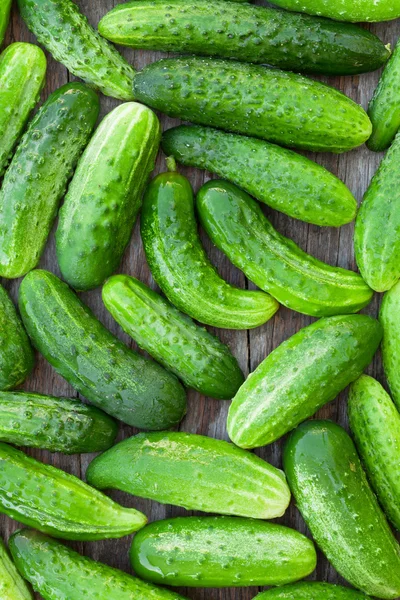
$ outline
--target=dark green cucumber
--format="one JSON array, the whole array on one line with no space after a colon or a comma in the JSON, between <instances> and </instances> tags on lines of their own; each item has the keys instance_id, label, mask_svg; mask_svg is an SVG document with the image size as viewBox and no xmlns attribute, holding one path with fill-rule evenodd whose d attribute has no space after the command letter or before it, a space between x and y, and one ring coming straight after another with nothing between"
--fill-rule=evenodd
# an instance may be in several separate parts
<instances>
[{"instance_id":1,"label":"dark green cucumber","mask_svg":"<svg viewBox=\"0 0 400 600\"><path fill-rule=\"evenodd\" d=\"M341 426L328 421L310 421L303 424L294 431L287 442L284 453L284 468L297 505L316 542L339 574L354 586L367 594L384 599L394 599L400 595L400 548L368 483L352 440Z\"/></svg>"},{"instance_id":2,"label":"dark green cucumber","mask_svg":"<svg viewBox=\"0 0 400 600\"><path fill-rule=\"evenodd\" d=\"M328 17L335 20L353 22L378 22L396 19L400 16L400 0L273 0L273 4L277 5L285 9L315 15Z\"/></svg>"},{"instance_id":3,"label":"dark green cucumber","mask_svg":"<svg viewBox=\"0 0 400 600\"><path fill-rule=\"evenodd\" d=\"M279 306L275 300L263 292L243 290L231 286L220 277L208 259L198 235L194 211L193 191L188 179L176 173L171 172L158 175L148 186L144 198L141 219L141 234L147 260L154 279L170 301L180 310L202 323L219 327L233 329L244 329L257 327L270 319L275 313Z\"/></svg>"},{"instance_id":4,"label":"dark green cucumber","mask_svg":"<svg viewBox=\"0 0 400 600\"><path fill-rule=\"evenodd\" d=\"M359 377L371 361L381 341L382 329L378 321L366 315L329 316L302 329L275 349L248 378L234 398L229 410L227 428L230 437L235 444L244 448L253 448L271 443L317 412L318 409L335 398L346 386Z\"/></svg>"},{"instance_id":5,"label":"dark green cucumber","mask_svg":"<svg viewBox=\"0 0 400 600\"><path fill-rule=\"evenodd\" d=\"M372 128L368 117L362 108L336 89L293 73L226 60L190 57L164 59L151 64L135 75L133 86L134 95L136 99L169 115L197 123L265 139L287 146L316 151L344 152L363 144L370 136Z\"/></svg>"},{"instance_id":6,"label":"dark green cucumber","mask_svg":"<svg viewBox=\"0 0 400 600\"><path fill-rule=\"evenodd\" d=\"M12 0L2 0L0 7L0 46L3 42L5 34L9 21L11 8Z\"/></svg>"},{"instance_id":7,"label":"dark green cucumber","mask_svg":"<svg viewBox=\"0 0 400 600\"><path fill-rule=\"evenodd\" d=\"M205 184L199 191L197 197L197 208L200 222L214 244L227 255L233 264L244 272L246 276L261 289L269 293L281 304L301 313L316 316L329 316L356 312L370 302L373 292L358 274L341 268L331 266L316 259L303 251L291 240L278 233L263 213L258 203L245 192L228 182L212 180Z\"/></svg>"},{"instance_id":8,"label":"dark green cucumber","mask_svg":"<svg viewBox=\"0 0 400 600\"><path fill-rule=\"evenodd\" d=\"M342 586L316 582L301 582L277 588L268 590L257 595L253 600L368 600L367 596L360 592Z\"/></svg>"},{"instance_id":9,"label":"dark green cucumber","mask_svg":"<svg viewBox=\"0 0 400 600\"><path fill-rule=\"evenodd\" d=\"M59 398L24 392L15 393L7 392L0 392L0 440L6 442L20 446L34 447L67 454L97 452L108 449L114 442L117 432L117 425L113 420L100 410L76 400L64 398Z\"/></svg>"},{"instance_id":10,"label":"dark green cucumber","mask_svg":"<svg viewBox=\"0 0 400 600\"><path fill-rule=\"evenodd\" d=\"M400 412L400 312L400 281L384 295L380 311L379 319L383 328L382 356L385 374L387 379L392 397Z\"/></svg>"},{"instance_id":11,"label":"dark green cucumber","mask_svg":"<svg viewBox=\"0 0 400 600\"><path fill-rule=\"evenodd\" d=\"M231 399L244 381L243 375L236 360L227 346L204 328L197 326L190 318L179 311L165 299L136 279L125 275L117 275L110 278L103 287L102 296L104 304L118 323L141 347L166 368L174 373L189 387L193 388L205 395L221 399Z\"/></svg>"},{"instance_id":12,"label":"dark green cucumber","mask_svg":"<svg viewBox=\"0 0 400 600\"><path fill-rule=\"evenodd\" d=\"M350 388L348 410L351 430L368 476L382 506L385 512L396 528L400 530L400 468L399 464L400 442L400 415L388 394L378 382L369 376L361 376Z\"/></svg>"},{"instance_id":13,"label":"dark green cucumber","mask_svg":"<svg viewBox=\"0 0 400 600\"><path fill-rule=\"evenodd\" d=\"M144 514L134 509L125 508L112 501L109 497L94 489L76 477L50 465L41 463L9 445L0 442L0 512L24 524L54 536L72 540L93 540L123 537L143 527L147 520Z\"/></svg>"},{"instance_id":14,"label":"dark green cucumber","mask_svg":"<svg viewBox=\"0 0 400 600\"><path fill-rule=\"evenodd\" d=\"M22 276L37 265L47 240L60 202L79 157L89 139L99 113L99 101L97 95L88 87L79 83L69 83L55 91L48 99L31 122L18 147L4 178L0 193L0 277L15 278Z\"/></svg>"},{"instance_id":15,"label":"dark green cucumber","mask_svg":"<svg viewBox=\"0 0 400 600\"><path fill-rule=\"evenodd\" d=\"M25 581L22 578L12 560L4 543L0 537L0 598L3 600L33 600L33 596Z\"/></svg>"},{"instance_id":16,"label":"dark green cucumber","mask_svg":"<svg viewBox=\"0 0 400 600\"><path fill-rule=\"evenodd\" d=\"M144 582L123 572L83 556L52 539L36 531L22 530L14 534L10 539L10 548L15 562L20 572L32 585L34 589L40 593L44 600L88 600L184 600L184 598L176 593Z\"/></svg>"},{"instance_id":17,"label":"dark green cucumber","mask_svg":"<svg viewBox=\"0 0 400 600\"><path fill-rule=\"evenodd\" d=\"M73 287L79 290L89 290L99 285L117 269L129 240L141 204L142 194L155 162L160 140L160 124L155 114L145 106L135 103L126 103L119 106L106 116L94 135L79 162L62 207L56 236L58 261L63 278Z\"/></svg>"},{"instance_id":18,"label":"dark green cucumber","mask_svg":"<svg viewBox=\"0 0 400 600\"><path fill-rule=\"evenodd\" d=\"M148 429L166 429L179 423L186 411L186 398L184 390L174 375L166 371L159 365L130 350L104 327L68 286L51 273L36 269L27 275L20 286L19 305L25 326L35 346L60 374L88 400L111 415L133 426Z\"/></svg>"},{"instance_id":19,"label":"dark green cucumber","mask_svg":"<svg viewBox=\"0 0 400 600\"><path fill-rule=\"evenodd\" d=\"M218 1L211 4L205 0L189 3L182 0L139 0L119 5L103 17L98 26L100 34L112 42L140 49L159 50L236 59L243 62L262 63L289 70L339 75L347 75L372 71L382 66L390 56L390 50L373 34L357 26L259 6Z\"/></svg>"},{"instance_id":20,"label":"dark green cucumber","mask_svg":"<svg viewBox=\"0 0 400 600\"><path fill-rule=\"evenodd\" d=\"M66 66L71 73L108 96L112 96L121 100L133 100L131 88L134 70L118 52L115 48L97 33L90 25L73 0L18 0L18 4L21 15L30 30L41 44L51 53L54 58Z\"/></svg>"},{"instance_id":21,"label":"dark green cucumber","mask_svg":"<svg viewBox=\"0 0 400 600\"><path fill-rule=\"evenodd\" d=\"M188 510L193 510L263 519L275 518L283 515L290 501L290 493L282 472L253 454L240 449L226 442L198 435L178 432L164 432L137 435L121 442L97 458L90 464L86 474L87 481L99 489L112 488L122 490L136 496L148 498L166 504L182 506Z\"/></svg>"},{"instance_id":22,"label":"dark green cucumber","mask_svg":"<svg viewBox=\"0 0 400 600\"><path fill-rule=\"evenodd\" d=\"M47 65L45 55L39 47L31 44L23 43L13 43L0 56L0 177L3 174L15 145L25 126L30 113L39 99L41 90L44 84Z\"/></svg>"}]
</instances>

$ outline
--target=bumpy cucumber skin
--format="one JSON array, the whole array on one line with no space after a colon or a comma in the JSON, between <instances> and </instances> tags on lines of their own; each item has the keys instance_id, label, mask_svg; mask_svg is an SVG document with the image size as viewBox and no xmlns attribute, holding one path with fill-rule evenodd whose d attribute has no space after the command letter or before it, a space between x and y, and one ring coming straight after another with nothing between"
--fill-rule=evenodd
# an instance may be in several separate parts
<instances>
[{"instance_id":1,"label":"bumpy cucumber skin","mask_svg":"<svg viewBox=\"0 0 400 600\"><path fill-rule=\"evenodd\" d=\"M311 582L302 582L268 590L257 595L253 600L368 600L367 596L360 592L344 587L327 583Z\"/></svg>"},{"instance_id":2,"label":"bumpy cucumber skin","mask_svg":"<svg viewBox=\"0 0 400 600\"><path fill-rule=\"evenodd\" d=\"M160 124L155 114L145 106L135 103L126 103L119 106L106 116L94 135L79 162L61 210L56 237L58 262L64 279L73 287L79 290L89 290L103 283L118 267L129 240L140 207L143 190L154 165L161 137Z\"/></svg>"},{"instance_id":3,"label":"bumpy cucumber skin","mask_svg":"<svg viewBox=\"0 0 400 600\"><path fill-rule=\"evenodd\" d=\"M41 463L10 446L0 442L0 511L22 523L56 537L73 540L94 540L123 537L139 529L146 524L147 518L139 511L122 507L114 502L107 496L89 486L78 478L52 466Z\"/></svg>"},{"instance_id":4,"label":"bumpy cucumber skin","mask_svg":"<svg viewBox=\"0 0 400 600\"><path fill-rule=\"evenodd\" d=\"M284 453L284 468L297 505L316 542L337 571L355 587L370 595L385 599L394 599L400 595L400 548L368 483L352 440L344 430L336 424L328 421L310 421L303 424L294 431L287 442Z\"/></svg>"},{"instance_id":5,"label":"bumpy cucumber skin","mask_svg":"<svg viewBox=\"0 0 400 600\"><path fill-rule=\"evenodd\" d=\"M350 191L341 181L323 167L292 151L261 140L227 133L212 128L182 125L168 130L163 134L162 147L167 156L171 155L182 164L209 170L234 183L265 204L294 218L322 226L338 227L350 222L356 217L357 203Z\"/></svg>"},{"instance_id":6,"label":"bumpy cucumber skin","mask_svg":"<svg viewBox=\"0 0 400 600\"><path fill-rule=\"evenodd\" d=\"M151 64L135 75L133 86L134 95L136 99L169 115L197 123L265 139L287 146L316 151L344 152L363 144L370 136L372 128L369 118L361 107L335 89L299 75L265 67L225 60L188 57L164 59Z\"/></svg>"},{"instance_id":7,"label":"bumpy cucumber skin","mask_svg":"<svg viewBox=\"0 0 400 600\"><path fill-rule=\"evenodd\" d=\"M400 17L400 0L351 0L351 3L347 0L273 0L273 4L285 9L300 12L307 13L313 15L322 16L341 21L354 22L378 22L392 20Z\"/></svg>"},{"instance_id":8,"label":"bumpy cucumber skin","mask_svg":"<svg viewBox=\"0 0 400 600\"><path fill-rule=\"evenodd\" d=\"M61 199L80 155L88 141L98 116L99 102L97 95L88 87L79 83L70 83L58 89L51 95L31 122L18 147L9 167L6 172L0 192L0 277L15 278L22 276L37 265L51 229Z\"/></svg>"},{"instance_id":9,"label":"bumpy cucumber skin","mask_svg":"<svg viewBox=\"0 0 400 600\"><path fill-rule=\"evenodd\" d=\"M392 397L400 412L400 312L400 282L384 295L380 311L379 319L383 328L382 356L385 374L387 379Z\"/></svg>"},{"instance_id":10,"label":"bumpy cucumber skin","mask_svg":"<svg viewBox=\"0 0 400 600\"><path fill-rule=\"evenodd\" d=\"M193 192L189 182L186 178L176 173L162 173L152 180L145 193L141 217L141 234L147 260L154 279L167 297L177 308L202 323L229 329L247 329L259 326L269 320L279 308L278 303L268 295L258 291L241 290L230 285L220 277L208 259L199 239L194 212Z\"/></svg>"},{"instance_id":11,"label":"bumpy cucumber skin","mask_svg":"<svg viewBox=\"0 0 400 600\"><path fill-rule=\"evenodd\" d=\"M123 572L83 556L61 544L55 540L35 531L22 530L15 533L10 539L10 548L15 562L22 575L31 582L34 589L40 593L44 600L95 600L103 599L108 600L184 600L184 598L176 593L144 582Z\"/></svg>"},{"instance_id":12,"label":"bumpy cucumber skin","mask_svg":"<svg viewBox=\"0 0 400 600\"><path fill-rule=\"evenodd\" d=\"M134 70L118 52L115 48L97 33L90 25L75 3L71 0L18 0L18 4L21 15L30 30L41 44L51 53L54 58L66 66L70 72L106 95L122 100L132 100L132 80L134 76Z\"/></svg>"},{"instance_id":13,"label":"bumpy cucumber skin","mask_svg":"<svg viewBox=\"0 0 400 600\"><path fill-rule=\"evenodd\" d=\"M107 309L124 330L129 335L146 351L161 364L180 378L186 386L193 388L205 395L221 399L232 399L245 379L235 358L227 346L204 328L196 325L190 318L179 311L165 299L136 279L125 275L117 275L110 278L103 287L102 294L103 301Z\"/></svg>"},{"instance_id":14,"label":"bumpy cucumber skin","mask_svg":"<svg viewBox=\"0 0 400 600\"><path fill-rule=\"evenodd\" d=\"M275 349L248 378L234 398L229 410L227 427L230 438L237 445L244 448L259 447L273 442L315 413L321 407L335 398L340 391L361 375L365 367L370 363L382 337L382 329L378 321L366 315L329 316L302 329Z\"/></svg>"},{"instance_id":15,"label":"bumpy cucumber skin","mask_svg":"<svg viewBox=\"0 0 400 600\"><path fill-rule=\"evenodd\" d=\"M39 47L31 44L23 43L13 43L0 56L0 176L3 175L13 149L24 128L30 113L39 99L41 90L44 84L47 65L45 55Z\"/></svg>"},{"instance_id":16,"label":"bumpy cucumber skin","mask_svg":"<svg viewBox=\"0 0 400 600\"><path fill-rule=\"evenodd\" d=\"M27 275L20 286L19 307L28 333L36 347L60 375L91 402L111 415L133 426L148 429L167 429L179 423L186 411L186 396L183 388L174 375L166 371L159 365L130 350L104 327L68 286L51 273L36 269Z\"/></svg>"},{"instance_id":17,"label":"bumpy cucumber skin","mask_svg":"<svg viewBox=\"0 0 400 600\"><path fill-rule=\"evenodd\" d=\"M193 510L263 519L275 518L283 515L290 501L290 493L283 473L259 458L226 442L198 435L178 432L164 432L137 435L121 442L97 458L90 464L86 474L87 481L99 489L111 488L120 489L133 495L152 499L164 504L171 504Z\"/></svg>"},{"instance_id":18,"label":"bumpy cucumber skin","mask_svg":"<svg viewBox=\"0 0 400 600\"><path fill-rule=\"evenodd\" d=\"M6 30L9 22L11 8L12 0L2 0L2 3L0 7L0 45L2 44L4 39Z\"/></svg>"},{"instance_id":19,"label":"bumpy cucumber skin","mask_svg":"<svg viewBox=\"0 0 400 600\"><path fill-rule=\"evenodd\" d=\"M91 406L86 405L79 401L65 398L59 398L24 392L0 392L0 440L6 442L20 446L34 447L67 454L96 452L103 451L111 447L117 434L117 424L103 412Z\"/></svg>"},{"instance_id":20,"label":"bumpy cucumber skin","mask_svg":"<svg viewBox=\"0 0 400 600\"><path fill-rule=\"evenodd\" d=\"M33 600L33 596L27 585L18 572L12 560L2 539L0 539L0 596L2 600Z\"/></svg>"},{"instance_id":21,"label":"bumpy cucumber skin","mask_svg":"<svg viewBox=\"0 0 400 600\"><path fill-rule=\"evenodd\" d=\"M250 280L263 290L269 293L281 304L301 313L316 316L329 316L356 312L369 303L373 293L360 276L354 272L328 265L307 254L292 241L278 233L264 215L258 203L245 192L228 182L212 180L204 185L199 191L197 197L197 210L201 224L214 244L225 253L234 265L243 271Z\"/></svg>"}]
</instances>

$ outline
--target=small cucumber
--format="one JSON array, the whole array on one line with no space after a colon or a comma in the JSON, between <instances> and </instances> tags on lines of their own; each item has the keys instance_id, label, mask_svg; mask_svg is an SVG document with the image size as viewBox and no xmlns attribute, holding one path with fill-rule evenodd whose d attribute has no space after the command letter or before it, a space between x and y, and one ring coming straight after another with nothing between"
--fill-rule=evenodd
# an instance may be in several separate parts
<instances>
[{"instance_id":1,"label":"small cucumber","mask_svg":"<svg viewBox=\"0 0 400 600\"><path fill-rule=\"evenodd\" d=\"M159 365L130 350L104 327L68 286L51 273L36 269L27 275L20 286L19 305L25 326L34 344L60 375L91 402L113 416L133 426L148 429L166 429L179 423L186 411L186 398L184 390L174 375L166 371Z\"/></svg>"},{"instance_id":2,"label":"small cucumber","mask_svg":"<svg viewBox=\"0 0 400 600\"><path fill-rule=\"evenodd\" d=\"M126 103L119 106L106 116L94 135L79 162L61 210L56 237L58 262L64 279L73 287L79 290L91 289L103 283L118 267L129 240L141 203L141 197L151 171L153 170L161 135L158 118L149 108L136 103Z\"/></svg>"},{"instance_id":3,"label":"small cucumber","mask_svg":"<svg viewBox=\"0 0 400 600\"><path fill-rule=\"evenodd\" d=\"M33 600L33 596L27 585L18 572L17 569L11 559L4 542L0 539L0 594L1 600Z\"/></svg>"},{"instance_id":4,"label":"small cucumber","mask_svg":"<svg viewBox=\"0 0 400 600\"><path fill-rule=\"evenodd\" d=\"M9 22L10 14L11 10L12 0L2 0L0 7L0 45L3 43L5 35L6 30Z\"/></svg>"},{"instance_id":5,"label":"small cucumber","mask_svg":"<svg viewBox=\"0 0 400 600\"><path fill-rule=\"evenodd\" d=\"M297 312L314 316L327 316L357 312L371 301L373 293L360 276L353 272L326 264L309 255L302 250L291 240L278 233L264 215L258 203L245 192L230 183L213 180L205 184L199 191L197 197L197 208L200 222L214 244L227 255L233 264L244 272L246 276L261 289L269 293L281 304Z\"/></svg>"},{"instance_id":6,"label":"small cucumber","mask_svg":"<svg viewBox=\"0 0 400 600\"><path fill-rule=\"evenodd\" d=\"M36 531L22 530L15 533L10 539L10 548L15 562L23 577L30 581L34 589L40 593L44 600L122 600L186 600L174 592L149 584L118 570L83 556L56 541Z\"/></svg>"},{"instance_id":7,"label":"small cucumber","mask_svg":"<svg viewBox=\"0 0 400 600\"><path fill-rule=\"evenodd\" d=\"M335 398L346 386L359 377L371 361L381 341L382 331L379 322L366 315L329 316L302 329L279 346L268 356L248 378L234 398L229 410L227 428L230 437L235 444L244 448L253 448L269 444L278 439L297 425L317 412L318 409Z\"/></svg>"},{"instance_id":8,"label":"small cucumber","mask_svg":"<svg viewBox=\"0 0 400 600\"><path fill-rule=\"evenodd\" d=\"M135 72L115 48L97 33L90 25L73 0L18 0L18 4L21 15L30 30L41 44L50 52L55 59L65 65L70 72L106 95L122 100L132 100L132 80Z\"/></svg>"},{"instance_id":9,"label":"small cucumber","mask_svg":"<svg viewBox=\"0 0 400 600\"><path fill-rule=\"evenodd\" d=\"M393 288L384 295L380 311L379 319L383 328L382 356L385 374L387 379L392 397L399 411L400 411L400 316L400 281Z\"/></svg>"},{"instance_id":10,"label":"small cucumber","mask_svg":"<svg viewBox=\"0 0 400 600\"><path fill-rule=\"evenodd\" d=\"M188 180L177 173L170 172L161 174L152 180L145 193L141 218L141 234L147 260L154 279L167 297L176 307L201 323L229 329L248 329L262 325L274 315L279 306L273 298L263 292L243 290L231 286L220 277L210 262L199 239L194 211L193 191Z\"/></svg>"},{"instance_id":11,"label":"small cucumber","mask_svg":"<svg viewBox=\"0 0 400 600\"><path fill-rule=\"evenodd\" d=\"M91 406L86 405L79 401L24 392L15 393L7 392L0 392L0 440L6 442L20 446L34 447L67 454L97 452L108 449L114 442L117 432L117 424L103 412Z\"/></svg>"},{"instance_id":12,"label":"small cucumber","mask_svg":"<svg viewBox=\"0 0 400 600\"><path fill-rule=\"evenodd\" d=\"M253 600L368 600L368 597L362 593L342 586L316 582L301 582L277 588L268 590L257 595Z\"/></svg>"},{"instance_id":13,"label":"small cucumber","mask_svg":"<svg viewBox=\"0 0 400 600\"><path fill-rule=\"evenodd\" d=\"M400 468L399 464L400 444L400 416L390 397L379 383L369 376L361 376L350 388L348 408L351 430L368 476L381 504L389 518L398 530L400 530Z\"/></svg>"},{"instance_id":14,"label":"small cucumber","mask_svg":"<svg viewBox=\"0 0 400 600\"><path fill-rule=\"evenodd\" d=\"M90 464L86 474L87 482L99 489L111 488L121 490L136 496L152 499L164 504L171 504L193 510L263 519L272 519L283 515L290 501L290 493L283 473L255 455L226 442L199 435L176 432L164 432L137 435L121 442L97 458Z\"/></svg>"},{"instance_id":15,"label":"small cucumber","mask_svg":"<svg viewBox=\"0 0 400 600\"><path fill-rule=\"evenodd\" d=\"M316 151L344 152L361 145L370 137L372 128L369 118L361 107L337 90L321 83L293 73L227 60L183 57L163 59L149 65L135 75L133 85L134 97L138 100L169 115L197 123L265 139L287 146Z\"/></svg>"},{"instance_id":16,"label":"small cucumber","mask_svg":"<svg viewBox=\"0 0 400 600\"><path fill-rule=\"evenodd\" d=\"M22 276L37 265L49 235L60 201L63 196L80 154L88 142L99 112L99 101L97 95L88 87L79 83L70 83L55 91L41 108L28 127L6 172L0 192L0 277L15 278Z\"/></svg>"},{"instance_id":17,"label":"small cucumber","mask_svg":"<svg viewBox=\"0 0 400 600\"><path fill-rule=\"evenodd\" d=\"M0 56L0 176L2 176L15 146L24 128L30 113L39 99L41 90L44 84L46 72L46 59L41 49L37 46L25 43L13 43Z\"/></svg>"},{"instance_id":18,"label":"small cucumber","mask_svg":"<svg viewBox=\"0 0 400 600\"><path fill-rule=\"evenodd\" d=\"M172 586L203 587L232 587L276 585L292 582L307 576L316 568L316 554L313 542L295 530L279 525L261 521L236 517L180 517L153 522L134 537L130 554L132 565L136 574L143 579Z\"/></svg>"},{"instance_id":19,"label":"small cucumber","mask_svg":"<svg viewBox=\"0 0 400 600\"><path fill-rule=\"evenodd\" d=\"M56 537L73 540L94 540L123 537L143 527L147 520L144 514L134 509L125 508L112 501L109 497L94 489L76 477L52 466L41 463L9 445L0 442L0 511L20 522Z\"/></svg>"},{"instance_id":20,"label":"small cucumber","mask_svg":"<svg viewBox=\"0 0 400 600\"><path fill-rule=\"evenodd\" d=\"M341 21L356 22L379 22L391 20L400 17L400 0L273 0L273 4L288 10L322 16Z\"/></svg>"},{"instance_id":21,"label":"small cucumber","mask_svg":"<svg viewBox=\"0 0 400 600\"><path fill-rule=\"evenodd\" d=\"M369 595L384 599L396 599L400 594L400 548L368 483L352 440L341 426L328 421L310 421L303 424L294 431L286 444L284 455L284 468L297 505L316 542L338 573L354 586Z\"/></svg>"}]
</instances>

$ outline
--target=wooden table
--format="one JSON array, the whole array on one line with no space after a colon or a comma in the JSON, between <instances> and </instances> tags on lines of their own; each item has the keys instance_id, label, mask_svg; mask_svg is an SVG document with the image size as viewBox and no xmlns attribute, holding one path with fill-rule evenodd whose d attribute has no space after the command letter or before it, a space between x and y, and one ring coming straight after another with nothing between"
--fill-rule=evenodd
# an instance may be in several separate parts
<instances>
[{"instance_id":1,"label":"wooden table","mask_svg":"<svg viewBox=\"0 0 400 600\"><path fill-rule=\"evenodd\" d=\"M266 208L266 214L281 233L293 239L306 251L329 264L356 270L353 247L353 225L348 225L337 230L308 225ZM282 307L273 319L264 326L252 331L218 331L218 336L231 347L245 373L253 370L280 343L313 320ZM363 148L343 155L309 153L309 157L328 168L345 182L360 201L382 157ZM229 402L205 398L190 390L188 413L181 425L181 430L227 440L225 425ZM130 572L128 553L131 537L118 540L72 544L77 550L95 559ZM52 368L42 357L38 356L35 370L24 386L26 390L63 396L76 397L76 393ZM352 77L320 78L333 85L366 107L378 81L379 71L371 74ZM137 223L133 236L119 271L133 275L148 284L154 285L144 255ZM168 517L187 514L185 510L135 498L124 493L112 492L112 497L122 504L142 510L151 521ZM92 455L76 455L72 457L40 451L28 451L33 456L84 479ZM259 589L239 588L222 590L182 589L181 593L194 600L251 600ZM255 287L202 235L203 241L212 261L226 280L241 287ZM90 306L101 321L131 347L136 345L124 334L104 308L99 289L82 295L83 300ZM42 98L73 78L66 68L48 56L48 76ZM102 16L117 4L118 0L80 0L78 3L94 27ZM317 417L330 418L347 427L346 404L346 391L319 412ZM35 42L35 37L30 35L15 7L5 43L20 41ZM400 20L371 26L371 30L376 33L387 43L395 44L400 34ZM318 566L311 578L323 581L345 583L319 552ZM138 69L161 57L161 53L139 51L135 52L123 49L122 53ZM54 229L39 266L60 274L55 260ZM257 452L261 457L277 466L281 466L282 440ZM307 533L305 525L293 503L280 522ZM181 172L189 177L196 191L211 175L203 171L182 168ZM0 515L0 532L6 539L18 526L17 522ZM378 353L367 372L385 384L380 357ZM101 96L102 117L119 103L115 100ZM16 301L20 280L8 281L2 281ZM381 299L377 294L365 312L376 317ZM136 430L121 424L119 439L132 435ZM177 120L161 116L163 130L178 124ZM166 170L164 158L160 152L155 173Z\"/></svg>"}]
</instances>

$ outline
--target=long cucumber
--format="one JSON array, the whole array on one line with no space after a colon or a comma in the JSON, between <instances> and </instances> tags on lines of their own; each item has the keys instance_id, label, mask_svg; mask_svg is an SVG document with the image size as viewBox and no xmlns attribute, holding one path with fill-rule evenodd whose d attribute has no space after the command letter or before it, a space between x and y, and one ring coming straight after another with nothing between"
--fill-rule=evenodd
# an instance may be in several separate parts
<instances>
[{"instance_id":1,"label":"long cucumber","mask_svg":"<svg viewBox=\"0 0 400 600\"><path fill-rule=\"evenodd\" d=\"M400 17L400 0L296 0L273 0L273 4L277 5L285 9L315 15L322 16L341 21L360 22L378 22L392 20Z\"/></svg>"},{"instance_id":2,"label":"long cucumber","mask_svg":"<svg viewBox=\"0 0 400 600\"><path fill-rule=\"evenodd\" d=\"M400 281L384 295L380 310L379 319L383 328L382 355L384 370L389 386L392 397L399 411L400 411L400 316Z\"/></svg>"},{"instance_id":3,"label":"long cucumber","mask_svg":"<svg viewBox=\"0 0 400 600\"><path fill-rule=\"evenodd\" d=\"M360 592L342 586L316 582L300 582L262 592L255 597L254 600L368 600L367 596Z\"/></svg>"},{"instance_id":4,"label":"long cucumber","mask_svg":"<svg viewBox=\"0 0 400 600\"><path fill-rule=\"evenodd\" d=\"M9 22L12 0L2 0L0 7L0 46L3 42L4 38L7 27Z\"/></svg>"},{"instance_id":5,"label":"long cucumber","mask_svg":"<svg viewBox=\"0 0 400 600\"><path fill-rule=\"evenodd\" d=\"M2 600L33 600L33 596L31 591L26 583L18 572L12 560L2 539L0 537L0 596Z\"/></svg>"}]
</instances>

